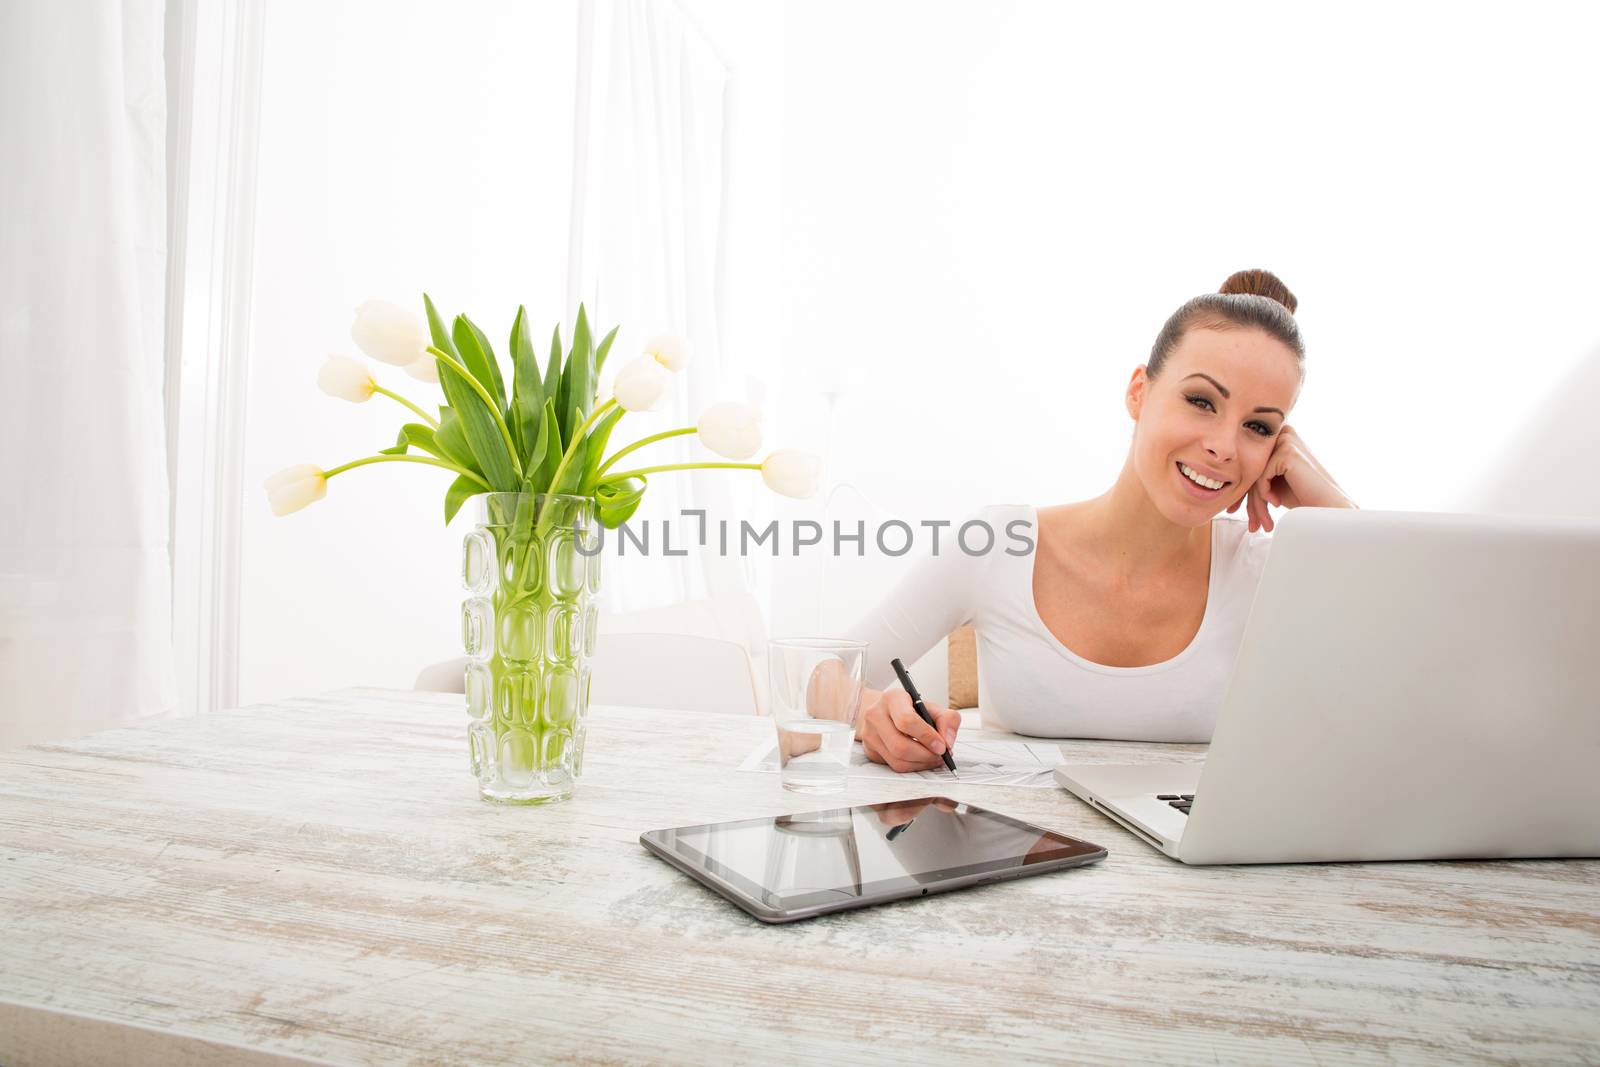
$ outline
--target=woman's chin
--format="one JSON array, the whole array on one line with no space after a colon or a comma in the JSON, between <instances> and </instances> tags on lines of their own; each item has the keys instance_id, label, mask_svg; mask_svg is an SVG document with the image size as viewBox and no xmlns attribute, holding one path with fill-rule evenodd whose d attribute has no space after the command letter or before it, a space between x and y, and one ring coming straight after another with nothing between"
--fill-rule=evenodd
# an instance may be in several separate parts
<instances>
[{"instance_id":1,"label":"woman's chin","mask_svg":"<svg viewBox=\"0 0 1600 1067\"><path fill-rule=\"evenodd\" d=\"M1170 493L1151 493L1146 485L1147 492L1159 512L1169 521L1176 525L1191 529L1205 526L1230 503L1231 492L1219 492L1215 500L1200 500Z\"/></svg>"}]
</instances>

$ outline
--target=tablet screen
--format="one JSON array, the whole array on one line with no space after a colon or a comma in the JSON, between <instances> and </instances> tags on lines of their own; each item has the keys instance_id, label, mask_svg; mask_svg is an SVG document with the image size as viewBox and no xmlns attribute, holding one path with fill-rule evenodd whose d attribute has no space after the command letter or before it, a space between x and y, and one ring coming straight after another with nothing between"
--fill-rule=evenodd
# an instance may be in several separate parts
<instances>
[{"instance_id":1,"label":"tablet screen","mask_svg":"<svg viewBox=\"0 0 1600 1067\"><path fill-rule=\"evenodd\" d=\"M650 835L679 857L713 874L770 907L801 908L839 898L871 896L909 886L993 872L1098 852L1099 847L981 808L942 797L927 798L657 831Z\"/></svg>"}]
</instances>

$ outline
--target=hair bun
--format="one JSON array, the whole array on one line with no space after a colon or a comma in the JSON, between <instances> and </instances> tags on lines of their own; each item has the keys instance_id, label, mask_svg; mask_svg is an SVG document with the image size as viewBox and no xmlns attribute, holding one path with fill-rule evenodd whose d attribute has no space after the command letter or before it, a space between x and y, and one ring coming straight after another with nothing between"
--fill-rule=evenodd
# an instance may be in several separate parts
<instances>
[{"instance_id":1,"label":"hair bun","mask_svg":"<svg viewBox=\"0 0 1600 1067\"><path fill-rule=\"evenodd\" d=\"M1258 269L1251 269L1236 272L1228 277L1217 292L1224 294L1249 294L1265 296L1283 305L1292 314L1297 310L1297 299L1282 281L1269 271Z\"/></svg>"}]
</instances>

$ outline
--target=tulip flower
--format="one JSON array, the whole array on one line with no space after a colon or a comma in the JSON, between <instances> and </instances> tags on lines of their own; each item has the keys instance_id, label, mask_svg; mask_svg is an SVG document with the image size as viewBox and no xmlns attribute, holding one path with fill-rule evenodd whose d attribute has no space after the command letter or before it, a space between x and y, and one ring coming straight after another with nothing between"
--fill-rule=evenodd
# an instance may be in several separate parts
<instances>
[{"instance_id":1,"label":"tulip flower","mask_svg":"<svg viewBox=\"0 0 1600 1067\"><path fill-rule=\"evenodd\" d=\"M405 366L404 371L411 377L426 383L439 383L437 360L431 355L426 355L421 358Z\"/></svg>"},{"instance_id":2,"label":"tulip flower","mask_svg":"<svg viewBox=\"0 0 1600 1067\"><path fill-rule=\"evenodd\" d=\"M646 345L643 353L673 373L683 370L689 360L691 353L689 342L684 338L674 335L663 334L653 337Z\"/></svg>"},{"instance_id":3,"label":"tulip flower","mask_svg":"<svg viewBox=\"0 0 1600 1067\"><path fill-rule=\"evenodd\" d=\"M422 464L449 470L479 486L485 492L491 488L480 476L449 461L430 456L399 454L384 454L358 459L327 470L312 464L302 464L285 468L263 482L270 504L276 516L286 516L326 497L327 482L335 476L351 469L378 463L399 463Z\"/></svg>"},{"instance_id":4,"label":"tulip flower","mask_svg":"<svg viewBox=\"0 0 1600 1067\"><path fill-rule=\"evenodd\" d=\"M731 459L746 459L754 455L761 447L761 411L752 405L738 402L722 402L710 406L701 414L696 427L700 442L713 452Z\"/></svg>"},{"instance_id":5,"label":"tulip flower","mask_svg":"<svg viewBox=\"0 0 1600 1067\"><path fill-rule=\"evenodd\" d=\"M671 385L671 372L661 363L647 354L636 358L619 371L613 385L613 395L619 406L631 412L652 410Z\"/></svg>"},{"instance_id":6,"label":"tulip flower","mask_svg":"<svg viewBox=\"0 0 1600 1067\"><path fill-rule=\"evenodd\" d=\"M327 478L322 469L313 464L302 464L285 468L264 481L270 503L275 515L282 516L295 512L326 496Z\"/></svg>"},{"instance_id":7,"label":"tulip flower","mask_svg":"<svg viewBox=\"0 0 1600 1067\"><path fill-rule=\"evenodd\" d=\"M367 356L380 362L405 367L424 357L430 341L429 335L420 317L405 309L385 301L369 300L358 308L351 332L353 340Z\"/></svg>"},{"instance_id":8,"label":"tulip flower","mask_svg":"<svg viewBox=\"0 0 1600 1067\"><path fill-rule=\"evenodd\" d=\"M427 424L437 427L437 420L411 401L378 384L364 365L352 358L336 354L331 355L320 371L318 377L318 386L331 396L357 403L365 402L375 393L389 397L412 411ZM427 361L431 363L434 357L428 356Z\"/></svg>"},{"instance_id":9,"label":"tulip flower","mask_svg":"<svg viewBox=\"0 0 1600 1067\"><path fill-rule=\"evenodd\" d=\"M783 495L799 499L809 498L817 493L821 478L821 459L814 454L797 450L785 449L771 452L761 464L762 479L770 489Z\"/></svg>"},{"instance_id":10,"label":"tulip flower","mask_svg":"<svg viewBox=\"0 0 1600 1067\"><path fill-rule=\"evenodd\" d=\"M318 374L317 382L320 388L329 395L355 403L368 401L378 387L365 365L354 359L341 355L331 355Z\"/></svg>"}]
</instances>

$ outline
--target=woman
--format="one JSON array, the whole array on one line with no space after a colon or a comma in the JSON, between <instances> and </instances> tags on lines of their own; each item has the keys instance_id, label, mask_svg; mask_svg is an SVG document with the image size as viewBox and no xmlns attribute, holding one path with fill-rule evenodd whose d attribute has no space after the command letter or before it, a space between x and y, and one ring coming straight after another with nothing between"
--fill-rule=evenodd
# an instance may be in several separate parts
<instances>
[{"instance_id":1,"label":"woman","mask_svg":"<svg viewBox=\"0 0 1600 1067\"><path fill-rule=\"evenodd\" d=\"M1218 292L1190 299L1167 320L1146 364L1134 369L1123 400L1135 424L1132 442L1116 484L1095 499L1049 507L1005 506L986 508L977 516L999 532L1018 519L1031 523L1037 545L1031 554L943 552L919 564L849 635L868 642L875 655L866 689L856 731L869 758L901 772L936 768L957 734L959 711L928 705L938 730L920 720L903 690L891 687L890 657L911 663L957 626L972 621L977 631L980 697L986 725L1037 736L1209 742L1270 540L1270 507L1355 507L1286 421L1303 381L1304 348L1295 319L1296 297L1266 270L1232 274ZM1248 522L1216 518L1244 505Z\"/></svg>"}]
</instances>

